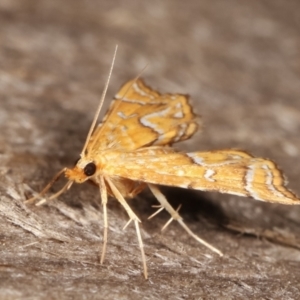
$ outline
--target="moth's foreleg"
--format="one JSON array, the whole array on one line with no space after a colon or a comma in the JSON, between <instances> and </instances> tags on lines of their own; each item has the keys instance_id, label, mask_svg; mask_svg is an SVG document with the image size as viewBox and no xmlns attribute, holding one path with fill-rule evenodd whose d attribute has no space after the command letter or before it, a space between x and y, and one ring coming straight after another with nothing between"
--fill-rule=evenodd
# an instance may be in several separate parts
<instances>
[{"instance_id":1,"label":"moth's foreleg","mask_svg":"<svg viewBox=\"0 0 300 300\"><path fill-rule=\"evenodd\" d=\"M202 244L211 250L215 252L221 256L223 256L223 253L219 250L192 232L189 228L184 222L182 218L179 214L169 203L166 198L160 191L157 186L156 186L152 184L148 184L149 188L156 198L160 203L169 213L174 220L178 221L178 222L187 232L187 233L200 243Z\"/></svg>"},{"instance_id":2,"label":"moth's foreleg","mask_svg":"<svg viewBox=\"0 0 300 300\"><path fill-rule=\"evenodd\" d=\"M102 265L105 257L107 244L108 228L108 224L107 205L107 191L103 176L101 176L100 179L100 186L99 184L101 199L103 210L103 221L104 225L103 238L103 243L100 261L100 262Z\"/></svg>"},{"instance_id":3,"label":"moth's foreleg","mask_svg":"<svg viewBox=\"0 0 300 300\"><path fill-rule=\"evenodd\" d=\"M135 226L139 244L140 249L141 253L143 266L144 272L144 276L147 280L148 276L146 260L142 238L140 231L139 224L140 220L132 210L122 195L113 183L108 177L105 177L105 180L108 184L113 194L116 198L121 204L124 208L128 214L129 218L129 220L125 227L132 221L134 221Z\"/></svg>"},{"instance_id":4,"label":"moth's foreleg","mask_svg":"<svg viewBox=\"0 0 300 300\"><path fill-rule=\"evenodd\" d=\"M54 184L59 178L66 170L66 168L63 168L63 169L56 173L54 177L52 179L43 189L43 190L34 196L24 201L26 204L32 203L43 196ZM69 180L65 186L59 191L47 199L47 200L51 200L56 198L61 194L70 188L73 182L74 181ZM47 201L45 199L41 199L36 205L38 206L43 204Z\"/></svg>"}]
</instances>

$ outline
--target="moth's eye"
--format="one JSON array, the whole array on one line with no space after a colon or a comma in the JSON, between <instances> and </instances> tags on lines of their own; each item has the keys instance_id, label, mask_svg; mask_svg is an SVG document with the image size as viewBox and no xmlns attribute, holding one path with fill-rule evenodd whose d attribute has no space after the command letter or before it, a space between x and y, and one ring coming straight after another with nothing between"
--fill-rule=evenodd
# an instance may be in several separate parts
<instances>
[{"instance_id":1,"label":"moth's eye","mask_svg":"<svg viewBox=\"0 0 300 300\"><path fill-rule=\"evenodd\" d=\"M80 159L80 156L78 159L77 158L74 164L75 167Z\"/></svg>"},{"instance_id":2,"label":"moth's eye","mask_svg":"<svg viewBox=\"0 0 300 300\"><path fill-rule=\"evenodd\" d=\"M87 164L84 168L84 173L86 176L90 176L94 175L96 171L96 167L95 163L91 162Z\"/></svg>"}]
</instances>

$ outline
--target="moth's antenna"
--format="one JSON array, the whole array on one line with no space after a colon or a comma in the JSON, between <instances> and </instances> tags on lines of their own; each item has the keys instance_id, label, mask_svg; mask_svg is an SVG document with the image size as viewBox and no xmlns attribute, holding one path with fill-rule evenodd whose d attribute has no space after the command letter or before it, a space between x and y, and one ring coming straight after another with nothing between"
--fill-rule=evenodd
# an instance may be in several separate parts
<instances>
[{"instance_id":1,"label":"moth's antenna","mask_svg":"<svg viewBox=\"0 0 300 300\"><path fill-rule=\"evenodd\" d=\"M113 108L111 112L110 110L110 115L112 115L118 108L121 103L121 102L126 96L128 92L132 87L135 82L140 78L142 74L146 69L148 66L148 64L146 64L144 68L142 70L133 80L132 84L128 87L120 98L117 99L120 100ZM104 130L108 123L106 123L104 122L101 127L99 132L100 132ZM96 140L95 139L91 145L91 148L93 148L93 147L96 142ZM84 148L83 152L85 150Z\"/></svg>"},{"instance_id":2,"label":"moth's antenna","mask_svg":"<svg viewBox=\"0 0 300 300\"><path fill-rule=\"evenodd\" d=\"M109 114L113 114L118 108L121 103L121 102L126 96L130 89L132 88L133 84L137 82L137 81L141 76L144 72L148 66L148 64L146 64L139 74L134 78L132 84L129 86L128 87L123 94L119 99L122 100L116 105L115 105L111 113ZM102 131L103 129L107 123L104 123L102 127L101 128Z\"/></svg>"},{"instance_id":3,"label":"moth's antenna","mask_svg":"<svg viewBox=\"0 0 300 300\"><path fill-rule=\"evenodd\" d=\"M96 125L101 109L103 105L108 87L115 61L118 45L116 45L113 58L112 61L109 73L104 89L102 93L100 102L98 106L92 123L87 136L86 141L84 145L83 149L80 156L82 157L86 149L88 143Z\"/></svg>"}]
</instances>

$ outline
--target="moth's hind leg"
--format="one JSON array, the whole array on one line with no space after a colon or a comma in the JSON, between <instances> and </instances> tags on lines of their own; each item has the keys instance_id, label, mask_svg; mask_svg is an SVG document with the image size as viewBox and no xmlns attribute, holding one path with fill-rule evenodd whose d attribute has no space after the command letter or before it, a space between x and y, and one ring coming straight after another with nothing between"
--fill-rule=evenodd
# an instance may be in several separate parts
<instances>
[{"instance_id":1,"label":"moth's hind leg","mask_svg":"<svg viewBox=\"0 0 300 300\"><path fill-rule=\"evenodd\" d=\"M149 188L156 198L160 203L162 207L168 211L171 216L171 220L175 220L185 229L187 233L200 243L202 244L211 250L215 252L221 256L223 256L223 253L219 250L192 232L189 228L184 222L182 218L179 214L169 203L166 198L160 191L157 186L156 186L152 184L148 184ZM165 225L164 228L166 227Z\"/></svg>"}]
</instances>

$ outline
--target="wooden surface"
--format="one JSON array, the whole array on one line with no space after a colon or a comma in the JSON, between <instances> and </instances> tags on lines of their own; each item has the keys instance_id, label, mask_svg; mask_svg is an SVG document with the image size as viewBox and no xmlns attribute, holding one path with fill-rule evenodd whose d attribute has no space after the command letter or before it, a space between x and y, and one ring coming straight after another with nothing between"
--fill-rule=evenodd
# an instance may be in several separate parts
<instances>
[{"instance_id":1,"label":"wooden surface","mask_svg":"<svg viewBox=\"0 0 300 300\"><path fill-rule=\"evenodd\" d=\"M30 188L38 192L60 168L72 166L82 147L108 72L115 45L120 45L107 99L106 106L113 95L125 81L134 77L148 64L143 76L148 84L164 92L188 93L197 113L201 115L204 123L203 132L177 148L184 150L203 150L227 148L245 149L256 155L273 159L279 164L289 178L291 188L299 194L300 160L300 24L299 20L300 2L295 0L243 1L234 0L148 1L0 0L0 197L0 299L300 299L300 208L269 204L235 196L170 189L163 190L173 205L183 204L182 213L187 224L198 234L223 251L226 255L221 259L187 236L177 224L171 224L162 235L160 229L169 217L164 212L148 222L147 217L154 212L155 199L147 191L129 203L142 220L142 234L144 239L150 278L146 282L142 276L140 258L134 227L122 228L128 220L126 214L117 202L111 198L109 206L109 240L106 260L102 267L97 261L102 238L102 212L97 188L88 184L76 186L57 200L43 207L25 206L22 201L31 194ZM60 187L63 180L53 188L52 192Z\"/></svg>"}]
</instances>

